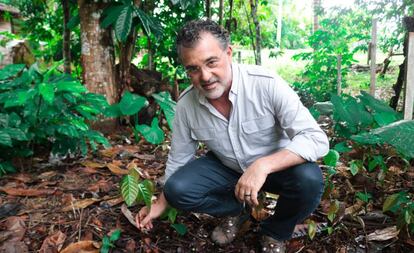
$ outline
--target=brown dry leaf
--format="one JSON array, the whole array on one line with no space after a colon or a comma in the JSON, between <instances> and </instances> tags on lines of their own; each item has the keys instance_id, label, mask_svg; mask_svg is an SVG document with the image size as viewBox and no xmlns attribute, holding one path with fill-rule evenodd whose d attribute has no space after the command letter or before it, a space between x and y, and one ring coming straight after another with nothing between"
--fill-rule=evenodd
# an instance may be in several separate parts
<instances>
[{"instance_id":1,"label":"brown dry leaf","mask_svg":"<svg viewBox=\"0 0 414 253\"><path fill-rule=\"evenodd\" d=\"M113 187L113 183L104 179L102 179L100 180L89 187L88 188L89 191L94 192L109 192Z\"/></svg>"},{"instance_id":2,"label":"brown dry leaf","mask_svg":"<svg viewBox=\"0 0 414 253\"><path fill-rule=\"evenodd\" d=\"M136 252L136 244L135 240L131 239L129 239L126 244L125 249L127 253L132 253Z\"/></svg>"},{"instance_id":3,"label":"brown dry leaf","mask_svg":"<svg viewBox=\"0 0 414 253\"><path fill-rule=\"evenodd\" d=\"M117 175L126 175L128 174L128 170L123 169L122 170L119 166L112 163L110 164L105 165L108 167L111 172Z\"/></svg>"},{"instance_id":4,"label":"brown dry leaf","mask_svg":"<svg viewBox=\"0 0 414 253\"><path fill-rule=\"evenodd\" d=\"M53 177L57 175L58 173L55 171L46 171L48 172L41 173L38 177L38 179L47 180L48 180Z\"/></svg>"},{"instance_id":5,"label":"brown dry leaf","mask_svg":"<svg viewBox=\"0 0 414 253\"><path fill-rule=\"evenodd\" d=\"M359 200L357 200L355 204L351 206L346 208L344 214L347 215L353 215L359 212L363 207L365 203Z\"/></svg>"},{"instance_id":6,"label":"brown dry leaf","mask_svg":"<svg viewBox=\"0 0 414 253\"><path fill-rule=\"evenodd\" d=\"M137 225L135 221L135 219L133 215L129 210L125 204L124 203L121 207L121 211L131 224L135 226L136 228L137 226Z\"/></svg>"},{"instance_id":7,"label":"brown dry leaf","mask_svg":"<svg viewBox=\"0 0 414 253\"><path fill-rule=\"evenodd\" d=\"M0 252L3 253L29 253L27 245L23 242L16 242L14 243L7 243L3 244L0 248Z\"/></svg>"},{"instance_id":8,"label":"brown dry leaf","mask_svg":"<svg viewBox=\"0 0 414 253\"><path fill-rule=\"evenodd\" d=\"M100 199L92 198L88 199L86 199L78 200L74 202L70 203L70 204L63 208L62 209L63 212L72 211L70 210L77 209L82 209L87 207L99 201L100 201Z\"/></svg>"},{"instance_id":9,"label":"brown dry leaf","mask_svg":"<svg viewBox=\"0 0 414 253\"><path fill-rule=\"evenodd\" d=\"M101 155L102 155L109 158L114 158L116 155L118 151L119 150L116 150L113 146L112 148L104 149L106 150L101 150L99 151Z\"/></svg>"},{"instance_id":10,"label":"brown dry leaf","mask_svg":"<svg viewBox=\"0 0 414 253\"><path fill-rule=\"evenodd\" d=\"M61 253L99 253L100 244L94 241L78 241L80 242L73 243L71 244L60 252Z\"/></svg>"},{"instance_id":11,"label":"brown dry leaf","mask_svg":"<svg viewBox=\"0 0 414 253\"><path fill-rule=\"evenodd\" d=\"M368 235L367 236L367 240L370 241L384 241L397 237L399 233L399 231L396 226L392 226L384 229L375 230L374 232Z\"/></svg>"},{"instance_id":12,"label":"brown dry leaf","mask_svg":"<svg viewBox=\"0 0 414 253\"><path fill-rule=\"evenodd\" d=\"M101 205L108 206L112 207L121 203L124 201L122 196L118 196L120 197L116 197L108 199L102 202L101 201Z\"/></svg>"},{"instance_id":13,"label":"brown dry leaf","mask_svg":"<svg viewBox=\"0 0 414 253\"><path fill-rule=\"evenodd\" d=\"M55 193L56 191L56 189L33 189L13 188L9 188L1 187L0 190L5 192L9 195L18 196L34 196L51 195Z\"/></svg>"},{"instance_id":14,"label":"brown dry leaf","mask_svg":"<svg viewBox=\"0 0 414 253\"><path fill-rule=\"evenodd\" d=\"M135 157L142 160L155 160L155 155L147 154L135 154L134 157Z\"/></svg>"},{"instance_id":15,"label":"brown dry leaf","mask_svg":"<svg viewBox=\"0 0 414 253\"><path fill-rule=\"evenodd\" d=\"M5 244L9 244L7 243L13 244L14 242L18 242L22 240L23 239L26 232L26 228L25 223L23 218L17 216L14 216L7 218L5 224L5 231L0 232L0 237L5 237L6 242L3 243ZM3 234L7 232L7 235Z\"/></svg>"},{"instance_id":16,"label":"brown dry leaf","mask_svg":"<svg viewBox=\"0 0 414 253\"><path fill-rule=\"evenodd\" d=\"M103 168L107 165L91 161L87 160L89 161L85 161L81 162L81 166L82 165L88 168L92 168L94 169L99 168Z\"/></svg>"},{"instance_id":17,"label":"brown dry leaf","mask_svg":"<svg viewBox=\"0 0 414 253\"><path fill-rule=\"evenodd\" d=\"M25 173L21 173L17 174L3 177L5 178L18 181L25 183L29 183L34 181L33 177L32 176L32 175Z\"/></svg>"},{"instance_id":18,"label":"brown dry leaf","mask_svg":"<svg viewBox=\"0 0 414 253\"><path fill-rule=\"evenodd\" d=\"M50 253L59 252L62 248L66 238L66 235L60 231L57 231L56 233L52 235L47 237L43 242L41 247L39 251L39 253Z\"/></svg>"}]
</instances>

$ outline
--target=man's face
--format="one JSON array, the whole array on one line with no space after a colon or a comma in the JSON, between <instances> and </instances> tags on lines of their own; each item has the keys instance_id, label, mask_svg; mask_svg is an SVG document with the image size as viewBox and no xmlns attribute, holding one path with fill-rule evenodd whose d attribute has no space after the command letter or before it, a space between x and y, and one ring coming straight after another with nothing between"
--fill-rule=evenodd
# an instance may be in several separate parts
<instances>
[{"instance_id":1,"label":"man's face","mask_svg":"<svg viewBox=\"0 0 414 253\"><path fill-rule=\"evenodd\" d=\"M231 88L232 75L231 64L232 54L232 50L230 46L223 50L220 45L219 41L214 36L209 33L202 33L200 39L195 46L191 48L181 47L181 56L182 62L186 70L188 76L191 80L192 84L203 94L209 99L212 100L222 97Z\"/></svg>"}]
</instances>

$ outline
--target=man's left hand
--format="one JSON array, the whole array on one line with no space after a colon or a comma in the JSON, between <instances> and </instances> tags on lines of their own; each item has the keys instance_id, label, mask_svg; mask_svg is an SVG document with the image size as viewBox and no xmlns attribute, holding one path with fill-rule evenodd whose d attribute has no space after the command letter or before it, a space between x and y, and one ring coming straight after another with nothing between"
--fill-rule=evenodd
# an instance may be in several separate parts
<instances>
[{"instance_id":1,"label":"man's left hand","mask_svg":"<svg viewBox=\"0 0 414 253\"><path fill-rule=\"evenodd\" d=\"M258 197L258 193L261 188L265 182L268 174L268 169L259 159L249 166L240 178L237 183L235 189L235 194L239 201L243 202L247 202L251 206L258 206L259 204L257 197Z\"/></svg>"}]
</instances>

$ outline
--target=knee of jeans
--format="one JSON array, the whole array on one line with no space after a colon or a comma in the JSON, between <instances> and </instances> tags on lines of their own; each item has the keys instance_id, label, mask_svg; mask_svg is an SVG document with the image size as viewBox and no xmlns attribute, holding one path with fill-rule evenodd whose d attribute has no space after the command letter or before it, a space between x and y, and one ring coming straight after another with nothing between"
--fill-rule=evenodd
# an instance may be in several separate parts
<instances>
[{"instance_id":1,"label":"knee of jeans","mask_svg":"<svg viewBox=\"0 0 414 253\"><path fill-rule=\"evenodd\" d=\"M180 204L188 192L189 188L185 181L186 180L175 179L177 178L171 177L165 182L165 184L163 190L165 198L170 205L176 208L180 208Z\"/></svg>"},{"instance_id":2,"label":"knee of jeans","mask_svg":"<svg viewBox=\"0 0 414 253\"><path fill-rule=\"evenodd\" d=\"M301 170L297 170L296 177L297 180L298 190L306 196L312 196L319 197L323 190L323 184L324 186L322 175L320 169L317 164L311 163L307 163L302 166L306 166Z\"/></svg>"}]
</instances>

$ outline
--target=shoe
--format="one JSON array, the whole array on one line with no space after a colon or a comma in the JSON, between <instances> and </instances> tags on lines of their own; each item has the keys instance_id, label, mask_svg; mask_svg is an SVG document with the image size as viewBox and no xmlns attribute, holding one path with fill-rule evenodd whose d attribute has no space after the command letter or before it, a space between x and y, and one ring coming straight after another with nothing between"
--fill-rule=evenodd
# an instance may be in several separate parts
<instances>
[{"instance_id":1,"label":"shoe","mask_svg":"<svg viewBox=\"0 0 414 253\"><path fill-rule=\"evenodd\" d=\"M234 240L244 224L248 219L248 215L246 217L242 215L243 216L228 217L223 220L223 222L214 229L211 235L211 238L213 242L221 246L223 246L230 243Z\"/></svg>"},{"instance_id":2,"label":"shoe","mask_svg":"<svg viewBox=\"0 0 414 253\"><path fill-rule=\"evenodd\" d=\"M264 253L285 253L286 251L286 245L284 241L279 241L269 236L263 235L262 238L261 242L262 250L261 252Z\"/></svg>"}]
</instances>

